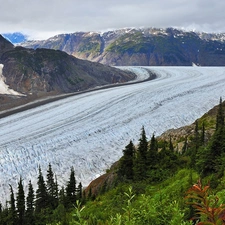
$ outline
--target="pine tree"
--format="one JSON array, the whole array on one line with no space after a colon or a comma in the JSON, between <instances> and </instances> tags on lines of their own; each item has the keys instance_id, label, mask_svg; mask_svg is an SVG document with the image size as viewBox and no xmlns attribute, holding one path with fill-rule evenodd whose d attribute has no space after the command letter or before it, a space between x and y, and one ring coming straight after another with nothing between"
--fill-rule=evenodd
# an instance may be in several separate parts
<instances>
[{"instance_id":1,"label":"pine tree","mask_svg":"<svg viewBox=\"0 0 225 225\"><path fill-rule=\"evenodd\" d=\"M82 201L82 186L81 181L78 186L76 196L79 201Z\"/></svg>"},{"instance_id":2,"label":"pine tree","mask_svg":"<svg viewBox=\"0 0 225 225\"><path fill-rule=\"evenodd\" d=\"M67 184L66 191L66 197L68 205L68 207L71 207L74 203L75 205L76 199L76 185L75 172L73 167L71 167L70 179L69 180Z\"/></svg>"},{"instance_id":3,"label":"pine tree","mask_svg":"<svg viewBox=\"0 0 225 225\"><path fill-rule=\"evenodd\" d=\"M121 159L120 158L119 166L118 175L123 177L127 179L133 179L133 173L134 159L134 155L135 151L134 146L132 141L130 141L128 145L125 148L125 150L123 150L123 155Z\"/></svg>"},{"instance_id":4,"label":"pine tree","mask_svg":"<svg viewBox=\"0 0 225 225\"><path fill-rule=\"evenodd\" d=\"M146 136L145 130L144 127L142 127L141 136L140 140L139 138L139 143L135 160L134 161L134 179L137 180L141 180L146 178L147 174L147 160L148 142Z\"/></svg>"},{"instance_id":5,"label":"pine tree","mask_svg":"<svg viewBox=\"0 0 225 225\"><path fill-rule=\"evenodd\" d=\"M21 176L18 184L17 202L17 207L18 221L18 225L22 225L24 224L25 210L25 197L24 190L22 182L22 179Z\"/></svg>"},{"instance_id":6,"label":"pine tree","mask_svg":"<svg viewBox=\"0 0 225 225\"><path fill-rule=\"evenodd\" d=\"M9 224L12 225L17 225L17 219L16 208L15 203L14 192L12 186L10 184L10 198L9 205L10 203L9 212Z\"/></svg>"},{"instance_id":7,"label":"pine tree","mask_svg":"<svg viewBox=\"0 0 225 225\"><path fill-rule=\"evenodd\" d=\"M66 198L64 186L63 185L59 192L59 204L61 204L65 206L66 206Z\"/></svg>"},{"instance_id":8,"label":"pine tree","mask_svg":"<svg viewBox=\"0 0 225 225\"><path fill-rule=\"evenodd\" d=\"M35 207L36 213L40 213L42 209L46 209L48 206L48 199L47 190L43 175L42 174L41 168L39 166L39 173L37 185L38 185L36 192L36 196Z\"/></svg>"},{"instance_id":9,"label":"pine tree","mask_svg":"<svg viewBox=\"0 0 225 225\"><path fill-rule=\"evenodd\" d=\"M157 138L156 140L154 133L151 138L150 143L149 149L147 153L147 163L148 169L154 169L156 165L158 162L158 145Z\"/></svg>"},{"instance_id":10,"label":"pine tree","mask_svg":"<svg viewBox=\"0 0 225 225\"><path fill-rule=\"evenodd\" d=\"M141 138L139 140L138 151L140 154L141 158L146 161L148 148L148 143L145 130L144 127L144 126L142 127Z\"/></svg>"},{"instance_id":11,"label":"pine tree","mask_svg":"<svg viewBox=\"0 0 225 225\"><path fill-rule=\"evenodd\" d=\"M31 181L29 181L28 188L28 194L26 200L26 205L25 220L27 225L35 225L34 210L34 200L35 196L34 195L34 191Z\"/></svg>"},{"instance_id":12,"label":"pine tree","mask_svg":"<svg viewBox=\"0 0 225 225\"><path fill-rule=\"evenodd\" d=\"M48 203L51 209L55 209L57 207L58 203L58 191L57 182L55 182L54 177L54 176L51 165L50 163L47 171L47 186L46 184L47 188L48 198L49 203Z\"/></svg>"},{"instance_id":13,"label":"pine tree","mask_svg":"<svg viewBox=\"0 0 225 225\"><path fill-rule=\"evenodd\" d=\"M222 98L220 98L219 106L216 119L216 130L221 129L219 128L224 128L224 112L222 102Z\"/></svg>"}]
</instances>

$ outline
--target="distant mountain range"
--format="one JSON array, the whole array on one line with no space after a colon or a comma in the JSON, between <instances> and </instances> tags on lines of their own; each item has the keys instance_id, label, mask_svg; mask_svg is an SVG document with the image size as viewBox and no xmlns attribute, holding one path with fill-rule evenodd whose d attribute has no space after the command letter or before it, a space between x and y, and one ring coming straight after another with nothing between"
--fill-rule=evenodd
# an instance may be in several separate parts
<instances>
[{"instance_id":1,"label":"distant mountain range","mask_svg":"<svg viewBox=\"0 0 225 225\"><path fill-rule=\"evenodd\" d=\"M149 28L144 29L123 29L101 33L93 32L78 32L70 34L61 34L42 41L28 41L22 44L24 47L37 49L38 48L45 48L65 51L69 54L79 58L114 66L189 66L193 63L197 65L206 66L225 66L225 34L202 33L186 31L170 28L165 29Z\"/></svg>"},{"instance_id":2,"label":"distant mountain range","mask_svg":"<svg viewBox=\"0 0 225 225\"><path fill-rule=\"evenodd\" d=\"M1 35L8 40L13 44L17 44L27 41L27 35L25 35L19 32L14 32L16 33L5 33Z\"/></svg>"}]
</instances>

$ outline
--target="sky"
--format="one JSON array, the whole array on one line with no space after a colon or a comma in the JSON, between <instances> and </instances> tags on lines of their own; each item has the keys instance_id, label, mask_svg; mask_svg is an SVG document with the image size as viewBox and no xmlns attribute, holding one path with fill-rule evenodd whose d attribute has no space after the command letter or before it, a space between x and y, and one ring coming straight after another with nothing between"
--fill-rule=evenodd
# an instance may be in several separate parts
<instances>
[{"instance_id":1,"label":"sky","mask_svg":"<svg viewBox=\"0 0 225 225\"><path fill-rule=\"evenodd\" d=\"M142 28L154 27L159 28L172 27L190 30L209 32L225 32L225 0L133 0L45 0L0 0L0 33L21 32L28 35L30 39L45 39L58 34L65 33L73 33L79 31L92 31L101 32L123 28L131 27Z\"/></svg>"}]
</instances>

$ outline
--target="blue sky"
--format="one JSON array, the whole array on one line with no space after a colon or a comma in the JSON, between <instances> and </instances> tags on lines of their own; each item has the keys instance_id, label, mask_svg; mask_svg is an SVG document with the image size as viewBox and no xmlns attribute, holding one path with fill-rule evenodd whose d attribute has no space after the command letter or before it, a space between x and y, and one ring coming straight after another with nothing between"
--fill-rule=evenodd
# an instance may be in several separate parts
<instances>
[{"instance_id":1,"label":"blue sky","mask_svg":"<svg viewBox=\"0 0 225 225\"><path fill-rule=\"evenodd\" d=\"M157 27L159 28L172 27L209 32L225 32L225 19L224 15L225 9L225 0L219 0L215 1L211 0L133 0L65 0L15 0L0 0L1 11L0 16L0 33L13 32L19 31L28 34L31 39L44 39L60 33L72 33L78 31L103 31L128 27Z\"/></svg>"}]
</instances>

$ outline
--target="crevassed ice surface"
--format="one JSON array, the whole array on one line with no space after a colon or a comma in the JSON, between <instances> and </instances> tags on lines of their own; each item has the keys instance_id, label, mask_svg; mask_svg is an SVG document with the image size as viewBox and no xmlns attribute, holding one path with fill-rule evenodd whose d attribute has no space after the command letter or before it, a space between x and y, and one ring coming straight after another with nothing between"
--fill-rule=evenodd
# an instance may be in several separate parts
<instances>
[{"instance_id":1,"label":"crevassed ice surface","mask_svg":"<svg viewBox=\"0 0 225 225\"><path fill-rule=\"evenodd\" d=\"M91 92L71 97L16 114L0 120L0 199L4 202L5 196L9 199L9 184L12 184L16 193L19 176L23 177L25 189L29 179L36 189L39 164L44 175L50 162L61 186L69 179L71 165L75 168L77 182L82 182L84 187L92 180L105 171L110 165L121 157L123 148L132 140L137 143L140 136L141 127L144 125L148 138L154 133L159 135L168 129L180 127L192 123L211 108L219 103L219 98L225 96L225 67L138 67L130 69L138 73L145 73L149 70L157 74L157 79L142 83Z\"/></svg>"}]
</instances>

